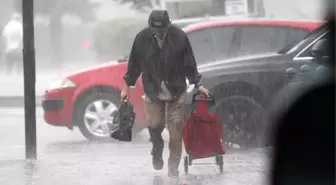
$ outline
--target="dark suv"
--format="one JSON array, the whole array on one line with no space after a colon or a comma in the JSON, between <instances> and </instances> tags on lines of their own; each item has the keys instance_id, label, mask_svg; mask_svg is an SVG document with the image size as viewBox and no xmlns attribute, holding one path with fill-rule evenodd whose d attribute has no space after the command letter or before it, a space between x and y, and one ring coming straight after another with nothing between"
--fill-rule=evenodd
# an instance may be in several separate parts
<instances>
[{"instance_id":1,"label":"dark suv","mask_svg":"<svg viewBox=\"0 0 336 185\"><path fill-rule=\"evenodd\" d=\"M276 94L288 83L284 71L288 68L292 67L298 71L301 66L311 62L313 58L310 56L309 52L314 43L322 39L326 38L329 32L325 25L316 29L302 40L291 44L278 52L261 54L256 56L243 57L233 59L208 63L198 67L203 76L203 85L207 88L211 90L217 101L214 111L220 116L224 131L225 140L240 146L263 145L264 132L267 124L268 113L272 102Z\"/></svg>"}]
</instances>

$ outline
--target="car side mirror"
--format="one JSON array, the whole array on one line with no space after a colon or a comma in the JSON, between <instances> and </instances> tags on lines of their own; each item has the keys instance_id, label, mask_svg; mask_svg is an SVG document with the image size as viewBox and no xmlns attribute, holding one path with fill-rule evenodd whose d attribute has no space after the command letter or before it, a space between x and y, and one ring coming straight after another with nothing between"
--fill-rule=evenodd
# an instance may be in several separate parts
<instances>
[{"instance_id":1,"label":"car side mirror","mask_svg":"<svg viewBox=\"0 0 336 185\"><path fill-rule=\"evenodd\" d=\"M327 50L328 44L326 43L328 43L327 39L322 39L320 40L313 44L313 45L310 51L309 52L310 56L313 57L313 58L318 60L327 56Z\"/></svg>"}]
</instances>

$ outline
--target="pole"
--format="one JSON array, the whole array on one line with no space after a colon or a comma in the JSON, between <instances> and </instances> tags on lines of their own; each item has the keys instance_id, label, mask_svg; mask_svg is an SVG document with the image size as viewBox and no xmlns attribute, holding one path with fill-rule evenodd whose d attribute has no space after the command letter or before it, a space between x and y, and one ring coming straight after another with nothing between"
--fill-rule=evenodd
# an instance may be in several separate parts
<instances>
[{"instance_id":1,"label":"pole","mask_svg":"<svg viewBox=\"0 0 336 185\"><path fill-rule=\"evenodd\" d=\"M25 118L25 146L26 150L25 151L26 159L36 159L37 155L36 146L36 111L35 88L35 81L36 77L35 64L35 57L34 34L34 0L22 0L22 11L23 33L23 55L24 77L24 96Z\"/></svg>"}]
</instances>

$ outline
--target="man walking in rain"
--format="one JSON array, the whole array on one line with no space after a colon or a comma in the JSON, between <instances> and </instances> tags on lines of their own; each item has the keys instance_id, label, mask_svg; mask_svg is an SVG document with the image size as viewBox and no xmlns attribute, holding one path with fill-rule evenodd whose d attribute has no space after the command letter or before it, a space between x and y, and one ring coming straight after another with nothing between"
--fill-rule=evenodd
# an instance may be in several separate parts
<instances>
[{"instance_id":1,"label":"man walking in rain","mask_svg":"<svg viewBox=\"0 0 336 185\"><path fill-rule=\"evenodd\" d=\"M126 84L121 93L121 98L124 99L128 97L130 93L130 86L134 86L138 77L142 74L146 105L146 110L150 140L153 145L151 153L153 166L155 170L162 170L164 163L162 157L164 142L161 135L167 123L170 138L169 145L170 155L168 161L168 176L179 176L178 169L182 152L182 135L184 123L184 108L186 88L186 79L189 79L190 84L194 84L198 91L208 96L209 91L200 85L201 76L198 72L192 49L187 36L182 30L172 25L167 11L163 10L153 10L150 15L148 22L149 26L138 33L135 38L128 63L128 70L124 77Z\"/></svg>"},{"instance_id":2,"label":"man walking in rain","mask_svg":"<svg viewBox=\"0 0 336 185\"><path fill-rule=\"evenodd\" d=\"M12 14L12 18L7 24L4 28L2 34L5 40L5 51L6 71L7 73L11 73L15 65L18 69L18 71L21 70L23 65L22 60L22 53L23 33L23 28L21 15L17 13Z\"/></svg>"}]
</instances>

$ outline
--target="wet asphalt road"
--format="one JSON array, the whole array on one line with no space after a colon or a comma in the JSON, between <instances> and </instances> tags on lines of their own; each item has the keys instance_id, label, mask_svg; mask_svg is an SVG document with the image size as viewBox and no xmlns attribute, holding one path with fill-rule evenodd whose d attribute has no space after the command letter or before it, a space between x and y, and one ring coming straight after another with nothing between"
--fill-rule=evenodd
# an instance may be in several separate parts
<instances>
[{"instance_id":1,"label":"wet asphalt road","mask_svg":"<svg viewBox=\"0 0 336 185\"><path fill-rule=\"evenodd\" d=\"M24 116L22 108L13 108L7 109L1 108L0 113L1 120L0 127L0 185L7 185L110 185L153 185L176 184L174 180L166 177L167 172L166 167L160 171L153 170L151 164L151 159L149 153L151 147L148 141L148 135L145 131L141 133L134 142L130 143L113 142L99 143L87 141L77 130L71 131L64 128L48 126L43 120L42 111L39 107L37 113L37 127L38 161L24 161ZM261 149L257 149L249 151L234 151L230 152L224 156L224 174L220 176L218 167L215 165L199 166L191 166L189 175L185 176L183 170L183 165L180 166L180 178L177 184L200 185L220 185L224 184L229 185L261 185L265 183L267 160L265 151ZM193 162L214 162L213 158L195 161ZM164 154L166 159L168 154L167 143ZM163 134L166 141L168 137L166 133Z\"/></svg>"}]
</instances>

